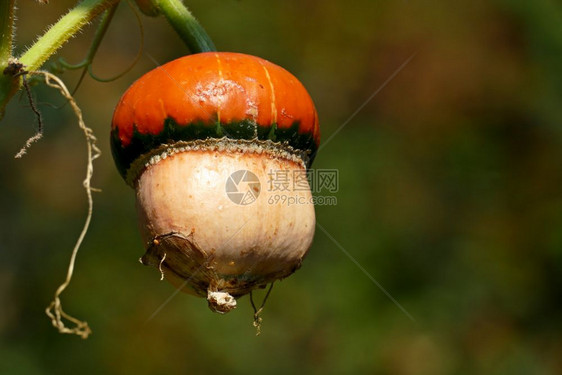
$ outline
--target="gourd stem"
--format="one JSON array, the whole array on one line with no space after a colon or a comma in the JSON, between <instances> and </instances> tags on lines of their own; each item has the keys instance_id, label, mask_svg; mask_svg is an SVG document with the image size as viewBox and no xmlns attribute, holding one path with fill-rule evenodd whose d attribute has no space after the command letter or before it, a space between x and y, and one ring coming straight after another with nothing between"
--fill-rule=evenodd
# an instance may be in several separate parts
<instances>
[{"instance_id":1,"label":"gourd stem","mask_svg":"<svg viewBox=\"0 0 562 375\"><path fill-rule=\"evenodd\" d=\"M192 53L216 51L216 47L207 33L183 3L181 0L153 0L157 5L159 10L165 17Z\"/></svg>"}]
</instances>

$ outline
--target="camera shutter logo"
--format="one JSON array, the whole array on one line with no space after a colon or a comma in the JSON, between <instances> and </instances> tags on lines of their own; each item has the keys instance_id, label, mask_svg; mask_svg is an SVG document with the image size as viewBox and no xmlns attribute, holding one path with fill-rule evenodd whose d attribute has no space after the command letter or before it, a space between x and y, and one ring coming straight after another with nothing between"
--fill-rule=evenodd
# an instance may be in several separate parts
<instances>
[{"instance_id":1,"label":"camera shutter logo","mask_svg":"<svg viewBox=\"0 0 562 375\"><path fill-rule=\"evenodd\" d=\"M250 171L246 170L238 170L229 176L226 182L225 190L227 195L232 202L239 205L248 205L256 201L259 196L261 189L261 184L258 177Z\"/></svg>"}]
</instances>

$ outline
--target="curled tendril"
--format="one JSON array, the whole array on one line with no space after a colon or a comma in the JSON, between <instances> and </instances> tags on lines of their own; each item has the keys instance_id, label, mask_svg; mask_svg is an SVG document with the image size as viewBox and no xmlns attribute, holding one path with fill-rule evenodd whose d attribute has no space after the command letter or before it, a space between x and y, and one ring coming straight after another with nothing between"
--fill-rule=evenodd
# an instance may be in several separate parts
<instances>
[{"instance_id":1,"label":"curled tendril","mask_svg":"<svg viewBox=\"0 0 562 375\"><path fill-rule=\"evenodd\" d=\"M68 70L73 70L82 69L82 72L74 89L71 94L74 95L80 86L87 72L91 78L100 82L110 82L118 79L130 71L142 57L144 45L144 31L141 19L137 11L130 1L127 2L135 17L139 26L140 38L140 45L137 54L131 64L124 70L120 73L112 77L106 78L101 78L94 73L92 67L95 56L98 50L110 24L117 9L119 2L104 12L87 55L81 62L75 64L71 64L61 57L50 66L49 71L57 74L61 74Z\"/></svg>"}]
</instances>

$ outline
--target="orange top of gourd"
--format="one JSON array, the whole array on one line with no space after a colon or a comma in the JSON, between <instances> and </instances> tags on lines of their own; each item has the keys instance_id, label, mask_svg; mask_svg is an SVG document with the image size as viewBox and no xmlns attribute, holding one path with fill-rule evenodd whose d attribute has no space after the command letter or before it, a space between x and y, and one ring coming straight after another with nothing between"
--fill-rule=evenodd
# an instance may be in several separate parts
<instances>
[{"instance_id":1,"label":"orange top of gourd","mask_svg":"<svg viewBox=\"0 0 562 375\"><path fill-rule=\"evenodd\" d=\"M208 52L178 58L147 73L130 86L122 97L115 110L112 123L112 151L122 175L138 153L147 152L146 147L157 147L160 142L148 141L147 136L160 136L162 142L179 141L225 137L236 139L268 139L278 142L284 142L296 149L310 151L312 158L319 144L320 135L317 112L307 91L297 78L284 69L266 60L253 56L238 53L218 52ZM189 128L197 129L191 132Z\"/></svg>"}]
</instances>

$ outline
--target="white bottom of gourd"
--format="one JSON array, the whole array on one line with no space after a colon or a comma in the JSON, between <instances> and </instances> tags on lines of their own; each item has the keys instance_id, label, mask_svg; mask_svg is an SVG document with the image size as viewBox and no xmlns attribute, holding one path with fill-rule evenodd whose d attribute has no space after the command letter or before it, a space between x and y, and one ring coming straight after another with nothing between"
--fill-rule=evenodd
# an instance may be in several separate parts
<instances>
[{"instance_id":1,"label":"white bottom of gourd","mask_svg":"<svg viewBox=\"0 0 562 375\"><path fill-rule=\"evenodd\" d=\"M211 309L218 312L227 312L236 306L236 298L291 274L299 267L312 242L315 226L315 216L310 189L304 175L304 164L295 158L285 158L268 152L234 152L209 149L195 150L184 149L159 158L143 171L136 183L137 203L141 234L147 245L147 251L141 260L145 264L157 267L165 278L182 291L207 298Z\"/></svg>"}]
</instances>

